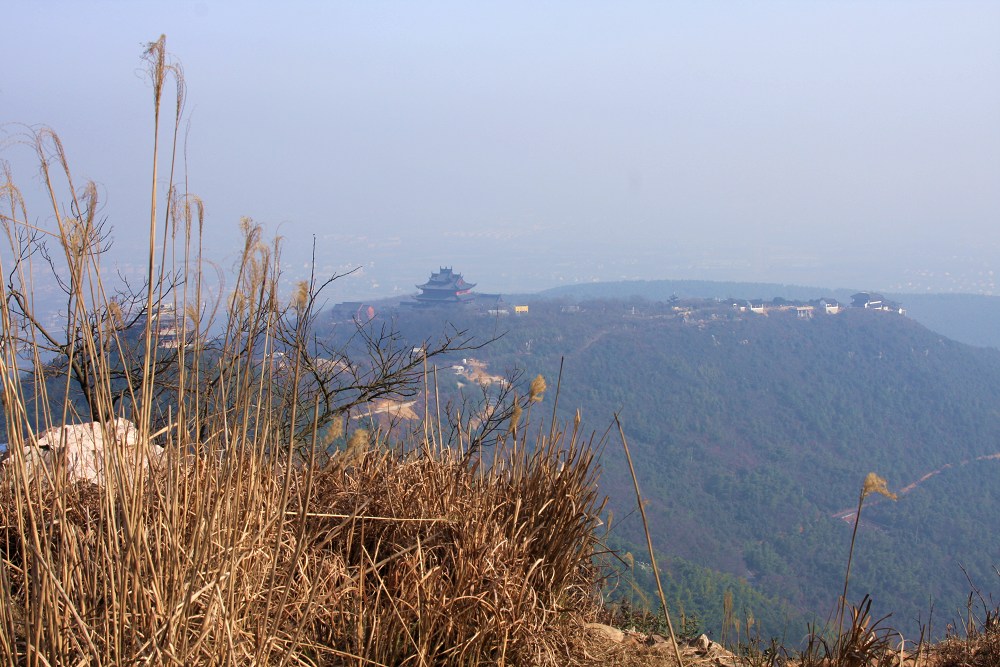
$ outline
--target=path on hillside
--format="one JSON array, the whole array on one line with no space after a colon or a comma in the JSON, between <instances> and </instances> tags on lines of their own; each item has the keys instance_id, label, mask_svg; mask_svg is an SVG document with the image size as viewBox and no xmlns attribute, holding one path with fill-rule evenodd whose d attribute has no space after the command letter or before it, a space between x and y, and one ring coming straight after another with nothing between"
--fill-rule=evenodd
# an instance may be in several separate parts
<instances>
[{"instance_id":1,"label":"path on hillside","mask_svg":"<svg viewBox=\"0 0 1000 667\"><path fill-rule=\"evenodd\" d=\"M915 481L903 487L896 492L897 496L902 496L907 494L929 479L941 473L946 470L951 469L957 466L962 466L972 463L993 460L1000 460L1000 452L994 454L980 456L973 459L967 459L962 461L957 464L945 464L941 468L928 472ZM840 510L831 514L832 518L840 519L852 524L857 510L856 506L851 508Z\"/></svg>"},{"instance_id":2,"label":"path on hillside","mask_svg":"<svg viewBox=\"0 0 1000 667\"><path fill-rule=\"evenodd\" d=\"M572 356L580 356L588 350L595 344L610 334L612 330L610 329L606 329L587 338L580 347L571 353Z\"/></svg>"}]
</instances>

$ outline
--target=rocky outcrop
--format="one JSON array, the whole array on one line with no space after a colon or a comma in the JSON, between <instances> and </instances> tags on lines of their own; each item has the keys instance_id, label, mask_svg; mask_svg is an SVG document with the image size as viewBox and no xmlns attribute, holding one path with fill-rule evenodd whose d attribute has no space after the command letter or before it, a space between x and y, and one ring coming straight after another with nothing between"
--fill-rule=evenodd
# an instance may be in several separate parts
<instances>
[{"instance_id":1,"label":"rocky outcrop","mask_svg":"<svg viewBox=\"0 0 1000 667\"><path fill-rule=\"evenodd\" d=\"M645 634L629 630L623 630L600 623L587 623L584 627L592 642L588 652L597 663L630 667L677 667L676 653L670 640L659 634ZM741 663L735 655L704 635L679 643L678 649L685 667L696 665L700 667L737 667Z\"/></svg>"},{"instance_id":2,"label":"rocky outcrop","mask_svg":"<svg viewBox=\"0 0 1000 667\"><path fill-rule=\"evenodd\" d=\"M104 486L106 469L114 461L110 458L113 445L114 455L127 469L147 470L150 464L158 462L162 454L162 448L154 445L142 446L136 426L128 419L118 418L103 425L97 422L61 426L49 429L37 436L34 443L26 445L23 450L26 471L29 476L65 474L69 482L88 482ZM10 466L12 462L9 457L4 466Z\"/></svg>"}]
</instances>

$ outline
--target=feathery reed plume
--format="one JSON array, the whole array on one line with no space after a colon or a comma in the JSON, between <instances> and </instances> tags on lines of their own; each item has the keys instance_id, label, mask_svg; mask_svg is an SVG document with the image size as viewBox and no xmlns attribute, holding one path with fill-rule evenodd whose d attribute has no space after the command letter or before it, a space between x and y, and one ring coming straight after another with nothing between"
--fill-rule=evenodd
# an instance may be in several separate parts
<instances>
[{"instance_id":1,"label":"feathery reed plume","mask_svg":"<svg viewBox=\"0 0 1000 667\"><path fill-rule=\"evenodd\" d=\"M897 500L897 495L888 490L887 481L873 472L869 472L864 481L861 492L861 500L873 493L881 495L891 500Z\"/></svg>"},{"instance_id":2,"label":"feathery reed plume","mask_svg":"<svg viewBox=\"0 0 1000 667\"><path fill-rule=\"evenodd\" d=\"M309 298L309 286L308 281L302 280L297 283L295 292L293 298L293 307L298 314L304 312L308 304Z\"/></svg>"},{"instance_id":3,"label":"feathery reed plume","mask_svg":"<svg viewBox=\"0 0 1000 667\"><path fill-rule=\"evenodd\" d=\"M121 307L117 301L113 300L109 302L107 309L107 323L113 330L121 330L125 326L123 313Z\"/></svg>"},{"instance_id":4,"label":"feathery reed plume","mask_svg":"<svg viewBox=\"0 0 1000 667\"><path fill-rule=\"evenodd\" d=\"M322 462L328 461L331 455L336 455L332 450L335 443L344 436L343 422L343 418L339 416L332 419L321 432L317 431L316 436L316 440L308 450L302 449L307 454L319 456Z\"/></svg>"},{"instance_id":5,"label":"feathery reed plume","mask_svg":"<svg viewBox=\"0 0 1000 667\"><path fill-rule=\"evenodd\" d=\"M328 437L333 440L338 439L344 435L344 419L343 415L337 415L330 423L328 427Z\"/></svg>"},{"instance_id":6,"label":"feathery reed plume","mask_svg":"<svg viewBox=\"0 0 1000 667\"><path fill-rule=\"evenodd\" d=\"M517 428L523 413L523 409L515 397L511 410L510 415L509 423L507 431L509 433L515 434L515 439L516 437Z\"/></svg>"},{"instance_id":7,"label":"feathery reed plume","mask_svg":"<svg viewBox=\"0 0 1000 667\"><path fill-rule=\"evenodd\" d=\"M843 590L838 606L837 623L838 632L837 665L842 656L843 646L843 623L847 600L848 589L854 550L863 505L866 498L873 493L881 495L891 500L896 500L897 496L889 491L887 481L880 476L873 472L869 472L863 482L859 495L859 499L855 516L846 569Z\"/></svg>"},{"instance_id":8,"label":"feathery reed plume","mask_svg":"<svg viewBox=\"0 0 1000 667\"><path fill-rule=\"evenodd\" d=\"M546 383L544 378L540 373L530 382L528 396L529 402L541 402L546 388Z\"/></svg>"},{"instance_id":9,"label":"feathery reed plume","mask_svg":"<svg viewBox=\"0 0 1000 667\"><path fill-rule=\"evenodd\" d=\"M353 459L364 453L368 448L370 443L369 432L365 429L357 429L352 433L347 442L345 450L345 454L349 459Z\"/></svg>"}]
</instances>

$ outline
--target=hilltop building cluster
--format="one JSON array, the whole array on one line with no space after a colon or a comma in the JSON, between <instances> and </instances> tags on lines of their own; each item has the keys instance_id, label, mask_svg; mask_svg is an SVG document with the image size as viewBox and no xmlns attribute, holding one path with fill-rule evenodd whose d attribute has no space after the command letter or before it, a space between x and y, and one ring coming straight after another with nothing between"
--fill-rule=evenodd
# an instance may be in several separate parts
<instances>
[{"instance_id":1,"label":"hilltop building cluster","mask_svg":"<svg viewBox=\"0 0 1000 667\"><path fill-rule=\"evenodd\" d=\"M421 284L415 286L420 292L399 303L400 307L422 309L472 308L493 316L503 316L511 313L522 314L527 312L528 305L519 305L509 308L499 293L475 292L476 283L467 282L461 273L456 273L452 267L440 267L438 271L432 272L428 280ZM344 302L333 306L333 314L336 319L353 320L365 323L375 318L377 309L373 304L362 302Z\"/></svg>"},{"instance_id":2,"label":"hilltop building cluster","mask_svg":"<svg viewBox=\"0 0 1000 667\"><path fill-rule=\"evenodd\" d=\"M758 299L681 299L675 296L651 310L644 308L641 314L633 305L631 315L640 317L673 315L688 320L711 315L712 319L726 317L724 309L729 308L730 314L751 313L760 315L787 314L803 319L812 318L815 314L836 315L850 307L905 315L906 311L901 305L873 292L859 292L851 296L850 306L828 297L805 301L776 297L769 301ZM451 267L440 267L424 282L414 286L420 291L398 305L410 309L438 309L471 308L488 316L525 315L530 311L527 304L508 305L500 294L475 292L476 283L469 282ZM333 307L334 318L365 323L376 317L377 309L374 305L362 302L344 302ZM563 313L580 313L584 305L562 303L559 309Z\"/></svg>"},{"instance_id":3,"label":"hilltop building cluster","mask_svg":"<svg viewBox=\"0 0 1000 667\"><path fill-rule=\"evenodd\" d=\"M880 294L865 292L860 292L852 295L852 306L872 310L877 310L897 313L901 315L905 315L905 309L898 303L888 300Z\"/></svg>"},{"instance_id":4,"label":"hilltop building cluster","mask_svg":"<svg viewBox=\"0 0 1000 667\"><path fill-rule=\"evenodd\" d=\"M467 306L478 306L491 309L498 309L502 303L502 296L497 293L488 293L474 292L477 283L468 283L461 273L456 273L452 267L440 267L438 272L433 272L428 280L422 284L416 286L421 292L413 296L413 301L403 303L405 305L424 308Z\"/></svg>"},{"instance_id":5,"label":"hilltop building cluster","mask_svg":"<svg viewBox=\"0 0 1000 667\"><path fill-rule=\"evenodd\" d=\"M808 301L792 301L777 297L771 301L729 299L732 308L740 312L749 312L766 315L773 312L792 312L800 318L810 318L816 312L828 315L835 315L843 311L847 306L832 298L824 298ZM852 295L850 307L888 312L905 315L907 311L899 304L887 299L880 294L867 292L860 292Z\"/></svg>"},{"instance_id":6,"label":"hilltop building cluster","mask_svg":"<svg viewBox=\"0 0 1000 667\"><path fill-rule=\"evenodd\" d=\"M829 315L836 315L844 308L836 299L826 298L808 302L794 301L788 301L779 297L769 302L758 300L730 300L731 307L740 312L748 312L765 315L774 312L793 312L798 318L807 318L812 317L814 313L819 312Z\"/></svg>"},{"instance_id":7,"label":"hilltop building cluster","mask_svg":"<svg viewBox=\"0 0 1000 667\"><path fill-rule=\"evenodd\" d=\"M438 272L433 272L430 277L425 283L416 286L421 292L413 297L420 306L433 306L467 304L472 302L475 298L472 291L476 284L466 282L462 274L454 272L451 267L441 267Z\"/></svg>"}]
</instances>

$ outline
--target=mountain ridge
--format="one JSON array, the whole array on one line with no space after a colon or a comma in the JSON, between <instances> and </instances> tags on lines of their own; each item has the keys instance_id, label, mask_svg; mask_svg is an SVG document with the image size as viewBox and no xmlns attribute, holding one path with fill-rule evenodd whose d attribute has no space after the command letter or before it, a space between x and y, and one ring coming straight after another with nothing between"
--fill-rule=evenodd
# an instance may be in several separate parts
<instances>
[{"instance_id":1,"label":"mountain ridge","mask_svg":"<svg viewBox=\"0 0 1000 667\"><path fill-rule=\"evenodd\" d=\"M636 296L652 300L667 300L673 295L683 298L716 298L771 299L775 297L806 300L832 297L849 304L852 294L861 291L873 291L869 288L832 288L770 283L694 280L650 280L591 283L560 286L529 295L518 295L527 298L560 299L629 298ZM910 293L888 290L882 292L886 297L903 304L909 316L933 330L957 341L977 346L1000 348L1000 296L962 293Z\"/></svg>"}]
</instances>

